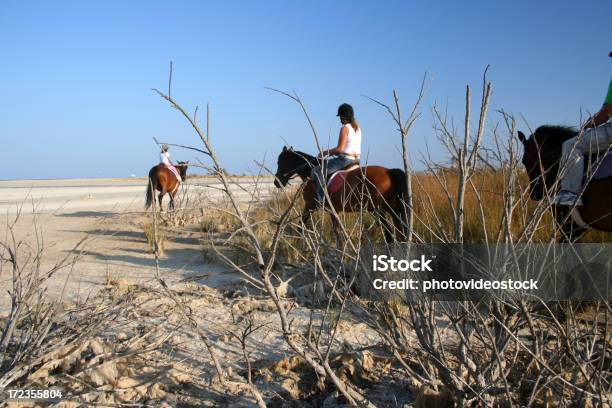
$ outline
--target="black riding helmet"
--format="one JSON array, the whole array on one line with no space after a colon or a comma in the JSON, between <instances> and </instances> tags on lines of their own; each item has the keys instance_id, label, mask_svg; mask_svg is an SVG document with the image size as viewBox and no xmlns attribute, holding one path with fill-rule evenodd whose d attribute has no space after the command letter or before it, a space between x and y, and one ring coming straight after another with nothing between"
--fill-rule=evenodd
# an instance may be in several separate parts
<instances>
[{"instance_id":1,"label":"black riding helmet","mask_svg":"<svg viewBox=\"0 0 612 408\"><path fill-rule=\"evenodd\" d=\"M354 120L354 111L351 105L347 104L348 103L343 103L343 104L339 106L337 116L344 118L350 121Z\"/></svg>"}]
</instances>

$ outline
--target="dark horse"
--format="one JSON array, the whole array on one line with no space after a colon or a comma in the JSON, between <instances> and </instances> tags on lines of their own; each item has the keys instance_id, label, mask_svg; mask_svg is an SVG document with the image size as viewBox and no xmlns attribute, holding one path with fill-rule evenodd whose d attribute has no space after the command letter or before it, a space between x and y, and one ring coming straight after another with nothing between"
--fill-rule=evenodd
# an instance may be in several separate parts
<instances>
[{"instance_id":1,"label":"dark horse","mask_svg":"<svg viewBox=\"0 0 612 408\"><path fill-rule=\"evenodd\" d=\"M170 196L170 208L174 209L174 199L179 188L180 184L173 172L163 164L159 164L159 165L152 167L149 172L148 183L145 208L148 209L155 202L154 190L160 191L158 199L160 209L163 209L162 204L163 196L168 192ZM188 162L183 162L179 161L176 167L181 177L182 181L185 181L187 172Z\"/></svg>"},{"instance_id":2,"label":"dark horse","mask_svg":"<svg viewBox=\"0 0 612 408\"><path fill-rule=\"evenodd\" d=\"M342 188L330 195L331 203L336 211L357 212L364 210L374 213L382 224L386 242L392 241L394 230L399 241L405 241L405 223L401 221L404 213L403 200L405 196L406 177L404 171L400 169L389 169L379 166L365 166L350 171L347 175ZM320 164L319 158L285 147L278 157L278 166L275 178L275 187L286 186L291 177L298 176L306 183L302 186L305 205L303 216L304 222L308 219L312 210L314 202L314 185L310 179L312 168ZM390 215L393 221L393 226L389 222L385 215ZM333 217L334 225L337 221Z\"/></svg>"},{"instance_id":3,"label":"dark horse","mask_svg":"<svg viewBox=\"0 0 612 408\"><path fill-rule=\"evenodd\" d=\"M547 193L556 194L552 190L557 179L563 142L578 135L575 130L566 126L540 126L528 139L520 130L518 136L524 147L522 162L526 169L530 182L530 197L537 201L542 200ZM612 177L589 181L582 195L584 206L577 207L583 220L592 228L603 231L612 232ZM568 213L570 209L566 207L555 208L555 217L560 224L563 234L560 241L576 241L587 230L576 223Z\"/></svg>"}]
</instances>

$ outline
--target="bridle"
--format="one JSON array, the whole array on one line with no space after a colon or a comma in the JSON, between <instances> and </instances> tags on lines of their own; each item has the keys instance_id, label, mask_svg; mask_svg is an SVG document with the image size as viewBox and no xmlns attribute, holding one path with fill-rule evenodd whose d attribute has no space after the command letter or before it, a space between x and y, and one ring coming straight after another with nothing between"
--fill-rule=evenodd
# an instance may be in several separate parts
<instances>
[{"instance_id":1,"label":"bridle","mask_svg":"<svg viewBox=\"0 0 612 408\"><path fill-rule=\"evenodd\" d=\"M286 172L281 175L283 177L287 176L289 174L294 174L293 176L288 178L288 180L289 180L298 176L299 171L306 167L310 165L311 164L307 162L299 166L292 170Z\"/></svg>"},{"instance_id":2,"label":"bridle","mask_svg":"<svg viewBox=\"0 0 612 408\"><path fill-rule=\"evenodd\" d=\"M304 158L306 162L280 175L280 177L276 177L280 180L285 179L286 176L286 182L295 178L299 176L299 172L303 169L307 167L312 167L312 165L309 160Z\"/></svg>"}]
</instances>

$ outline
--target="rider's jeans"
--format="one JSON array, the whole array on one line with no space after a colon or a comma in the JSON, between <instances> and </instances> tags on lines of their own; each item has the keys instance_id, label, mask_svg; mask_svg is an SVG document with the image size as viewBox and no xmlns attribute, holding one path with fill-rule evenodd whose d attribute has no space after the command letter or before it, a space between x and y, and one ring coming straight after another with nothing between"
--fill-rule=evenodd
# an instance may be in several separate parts
<instances>
[{"instance_id":1,"label":"rider's jeans","mask_svg":"<svg viewBox=\"0 0 612 408\"><path fill-rule=\"evenodd\" d=\"M348 156L342 155L333 155L335 156L330 156L325 159L325 164L323 167L319 166L313 168L311 174L315 189L315 203L319 204L324 201L324 187L326 184L325 180L327 180L329 175L342 169L355 162L356 160ZM323 181L321 178L323 176Z\"/></svg>"},{"instance_id":2,"label":"rider's jeans","mask_svg":"<svg viewBox=\"0 0 612 408\"><path fill-rule=\"evenodd\" d=\"M594 128L587 129L579 136L569 139L563 143L562 150L562 156L559 169L564 175L561 181L561 190L569 191L577 194L582 190L584 171L584 165L585 155L593 154L605 151L612 146L612 122L607 123Z\"/></svg>"}]
</instances>

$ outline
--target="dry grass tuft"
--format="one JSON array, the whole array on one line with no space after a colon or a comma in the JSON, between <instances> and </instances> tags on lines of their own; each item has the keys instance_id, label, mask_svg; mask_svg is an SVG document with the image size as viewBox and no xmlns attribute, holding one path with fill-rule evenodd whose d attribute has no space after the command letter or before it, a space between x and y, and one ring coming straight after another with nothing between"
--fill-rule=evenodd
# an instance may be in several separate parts
<instances>
[{"instance_id":1,"label":"dry grass tuft","mask_svg":"<svg viewBox=\"0 0 612 408\"><path fill-rule=\"evenodd\" d=\"M503 227L502 222L504 210L504 194L509 188L506 181L506 174L501 170L496 171L487 169L477 171L467 189L465 199L464 243L484 243L486 238L490 242L495 242ZM438 242L440 236L452 236L453 214L447 195L437 179L444 178L447 182L453 199L456 200L459 176L454 169L439 170L438 177L429 173L417 173L413 178L415 217L415 227L417 234L427 242ZM532 217L537 204L529 199L526 193L528 189L528 180L525 173L521 172L513 189L516 193L512 199L521 204L515 208L511 225L514 238L519 238L527 223ZM544 215L531 242L548 242L553 234L553 224L550 214ZM582 238L582 242L612 242L612 234L598 231L591 231Z\"/></svg>"},{"instance_id":2,"label":"dry grass tuft","mask_svg":"<svg viewBox=\"0 0 612 408\"><path fill-rule=\"evenodd\" d=\"M142 225L146 240L149 247L149 252L153 253L157 250L160 257L164 255L165 244L166 240L166 234L164 230L160 228L155 229L153 223L149 222L143 222L143 225Z\"/></svg>"}]
</instances>

